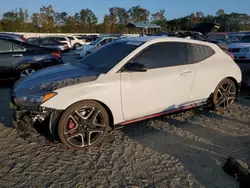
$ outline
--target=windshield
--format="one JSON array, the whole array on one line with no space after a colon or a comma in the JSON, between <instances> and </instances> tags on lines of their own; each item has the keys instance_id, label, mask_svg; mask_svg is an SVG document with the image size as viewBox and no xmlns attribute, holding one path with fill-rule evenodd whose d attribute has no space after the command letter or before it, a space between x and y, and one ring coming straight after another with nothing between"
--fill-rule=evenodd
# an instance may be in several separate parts
<instances>
[{"instance_id":1,"label":"windshield","mask_svg":"<svg viewBox=\"0 0 250 188\"><path fill-rule=\"evenodd\" d=\"M90 45L97 45L100 41L104 39L105 38L100 38L90 43Z\"/></svg>"},{"instance_id":2,"label":"windshield","mask_svg":"<svg viewBox=\"0 0 250 188\"><path fill-rule=\"evenodd\" d=\"M210 34L208 38L209 40L213 40L217 41L218 40L223 41L227 41L227 36L225 35L215 34L211 34L211 36Z\"/></svg>"},{"instance_id":3,"label":"windshield","mask_svg":"<svg viewBox=\"0 0 250 188\"><path fill-rule=\"evenodd\" d=\"M77 66L79 66L89 71L93 72L102 73L106 73L130 53L140 46L144 42L121 41L117 41L109 44L92 53L74 64Z\"/></svg>"}]
</instances>

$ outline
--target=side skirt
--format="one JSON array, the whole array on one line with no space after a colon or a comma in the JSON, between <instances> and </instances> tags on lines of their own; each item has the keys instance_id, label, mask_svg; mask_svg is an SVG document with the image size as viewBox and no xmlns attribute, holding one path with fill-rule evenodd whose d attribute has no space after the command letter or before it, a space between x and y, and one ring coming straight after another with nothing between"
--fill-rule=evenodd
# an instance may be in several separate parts
<instances>
[{"instance_id":1,"label":"side skirt","mask_svg":"<svg viewBox=\"0 0 250 188\"><path fill-rule=\"evenodd\" d=\"M201 103L196 103L185 106L178 108L166 111L165 111L158 113L142 117L126 121L121 123L114 126L114 129L118 129L124 126L125 125L137 122L144 120L153 118L165 115L169 115L174 113L183 111L188 110L190 109L199 107L204 106L208 103L206 102L199 102Z\"/></svg>"}]
</instances>

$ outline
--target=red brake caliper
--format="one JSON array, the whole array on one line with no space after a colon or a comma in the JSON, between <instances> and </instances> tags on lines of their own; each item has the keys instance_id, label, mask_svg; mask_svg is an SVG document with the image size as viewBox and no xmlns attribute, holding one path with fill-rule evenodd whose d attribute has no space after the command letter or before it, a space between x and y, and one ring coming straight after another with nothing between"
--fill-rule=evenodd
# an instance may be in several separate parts
<instances>
[{"instance_id":1,"label":"red brake caliper","mask_svg":"<svg viewBox=\"0 0 250 188\"><path fill-rule=\"evenodd\" d=\"M75 126L75 122L72 120L70 120L68 124L68 129L70 130L74 128ZM72 132L69 133L71 134L75 132L76 131L72 131Z\"/></svg>"}]
</instances>

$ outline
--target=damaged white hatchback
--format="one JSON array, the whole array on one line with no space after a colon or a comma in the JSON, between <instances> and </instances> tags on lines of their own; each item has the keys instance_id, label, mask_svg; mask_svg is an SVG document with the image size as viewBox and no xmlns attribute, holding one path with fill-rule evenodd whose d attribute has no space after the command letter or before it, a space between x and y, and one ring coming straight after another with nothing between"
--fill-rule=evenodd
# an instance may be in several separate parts
<instances>
[{"instance_id":1,"label":"damaged white hatchback","mask_svg":"<svg viewBox=\"0 0 250 188\"><path fill-rule=\"evenodd\" d=\"M106 135L109 128L113 128L141 120L188 109L202 105L208 104L217 110L226 110L232 105L240 88L241 78L241 71L229 55L222 50L215 44L194 40L170 37L132 37L119 40L104 47L75 63L56 66L38 71L32 75L17 82L11 90L11 100L13 104L14 112L15 128L27 131L37 123L41 126L47 127L53 137L59 136L60 141L72 149L83 149L100 143Z\"/></svg>"}]
</instances>

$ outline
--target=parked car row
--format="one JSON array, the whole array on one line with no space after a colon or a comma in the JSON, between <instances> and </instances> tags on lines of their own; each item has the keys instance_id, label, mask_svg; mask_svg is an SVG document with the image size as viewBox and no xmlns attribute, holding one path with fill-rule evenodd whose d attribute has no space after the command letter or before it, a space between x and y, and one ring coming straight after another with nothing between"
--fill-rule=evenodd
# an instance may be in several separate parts
<instances>
[{"instance_id":1,"label":"parked car row","mask_svg":"<svg viewBox=\"0 0 250 188\"><path fill-rule=\"evenodd\" d=\"M27 39L23 38L23 36L14 34L4 34L0 33L0 80L17 80L25 77L40 69L51 66L63 64L62 57L60 50L57 48L35 45L28 43ZM36 40L38 39L34 39L34 41Z\"/></svg>"}]
</instances>

